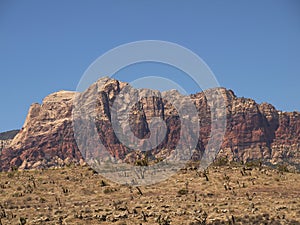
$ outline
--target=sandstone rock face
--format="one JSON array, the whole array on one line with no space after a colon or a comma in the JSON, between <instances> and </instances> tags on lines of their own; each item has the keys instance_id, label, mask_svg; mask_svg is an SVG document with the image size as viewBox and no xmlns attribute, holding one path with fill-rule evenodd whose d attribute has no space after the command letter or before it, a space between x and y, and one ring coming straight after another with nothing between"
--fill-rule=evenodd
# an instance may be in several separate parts
<instances>
[{"instance_id":1,"label":"sandstone rock face","mask_svg":"<svg viewBox=\"0 0 300 225\"><path fill-rule=\"evenodd\" d=\"M112 107L119 94L124 102L128 101L128 97L122 91L129 87L129 84L110 79L104 78L93 84L83 93L79 94L74 92L62 91L47 96L41 104L33 104L30 108L24 126L8 147L3 148L1 156L1 170L8 170L13 167L24 169L62 166L71 163L83 163L83 159L89 158L88 154L101 158L110 157L131 163L140 157L139 153L127 147L119 140L112 126L112 120L113 114ZM245 98L239 98L230 90L219 87L218 91L222 93L226 108L226 132L224 138L216 141L222 141L219 156L226 157L231 160L247 161L261 159L265 162L274 164L283 162L298 166L300 162L300 112L289 113L278 111L271 105L266 103L258 104L253 100ZM204 152L212 135L219 136L221 132L217 124L212 124L212 118L216 118L208 104L207 93L202 92L189 96L182 96L176 91L161 93L155 91L155 97L142 98L134 105L129 107L127 103L117 110L129 111L129 122L125 117L120 119L120 123L128 133L132 132L134 137L129 138L132 143L138 138L137 144L142 144L150 148L143 140L148 138L151 134L151 119L156 117L165 123L166 133L159 145L149 152L149 156L154 159L163 158L175 149L182 135L186 142L193 141L192 138L197 138L196 148L193 152L192 159L199 159ZM186 98L191 99L198 112L200 129L198 137L181 134L182 124L178 110L167 98L173 97L182 108L186 107ZM89 153L85 152L81 153L75 140L73 125L85 129L89 125L84 118L74 125L73 118L78 118L84 109L86 115L92 116L95 127L95 134L87 134L80 137L80 144L89 148ZM84 98L83 105L74 110L74 102ZM108 155L99 153L99 149L104 147L109 151ZM163 132L163 127L156 135L158 139ZM100 138L102 144L95 142L94 137ZM216 132L212 134L211 129L213 125ZM150 90L142 90L141 95ZM196 118L185 118L190 121ZM132 90L132 96L136 92Z\"/></svg>"},{"instance_id":2,"label":"sandstone rock face","mask_svg":"<svg viewBox=\"0 0 300 225\"><path fill-rule=\"evenodd\" d=\"M57 165L64 165L64 160L69 159L76 161L80 160L81 156L77 148L73 138L71 114L72 114L72 102L75 94L74 92L62 91L46 96L41 105L36 103L31 105L25 122L23 127L13 140L9 148L3 149L1 157L1 164L2 169L6 170L13 167L19 167L22 165L22 169L45 167Z\"/></svg>"}]
</instances>

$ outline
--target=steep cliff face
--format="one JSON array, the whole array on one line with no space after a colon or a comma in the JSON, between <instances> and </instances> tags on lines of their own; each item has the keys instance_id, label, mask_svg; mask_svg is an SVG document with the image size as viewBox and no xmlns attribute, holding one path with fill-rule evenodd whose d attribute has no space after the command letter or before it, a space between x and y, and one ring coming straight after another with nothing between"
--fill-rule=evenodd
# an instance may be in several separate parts
<instances>
[{"instance_id":1,"label":"steep cliff face","mask_svg":"<svg viewBox=\"0 0 300 225\"><path fill-rule=\"evenodd\" d=\"M80 160L80 153L75 145L73 136L71 115L72 113L72 101L75 94L74 92L62 91L46 96L41 105L36 103L31 105L25 122L23 127L15 137L11 143L9 148L3 149L1 157L1 164L2 169L6 170L13 167L30 168L35 168L52 166L57 165L63 165L72 161L76 161Z\"/></svg>"},{"instance_id":2,"label":"steep cliff face","mask_svg":"<svg viewBox=\"0 0 300 225\"><path fill-rule=\"evenodd\" d=\"M282 162L286 162L294 164L299 168L300 162L300 113L296 112L288 113L290 112L278 112L278 127L275 133L275 138L271 145L272 154L271 155L271 163Z\"/></svg>"},{"instance_id":3,"label":"steep cliff face","mask_svg":"<svg viewBox=\"0 0 300 225\"><path fill-rule=\"evenodd\" d=\"M121 143L116 135L112 126L112 107L116 97L129 85L115 80L104 78L92 85L86 92L79 95L73 92L62 91L49 95L44 99L42 104L34 104L30 107L29 112L23 127L8 148L4 148L1 155L1 170L7 170L15 166L21 169L57 166L62 166L72 162L83 163L83 158L75 141L74 135L72 112L74 108L74 100L82 98L88 107L86 109L95 119L97 137L112 156L120 160L131 162L137 159L139 155ZM278 111L271 105L266 103L258 104L253 100L245 98L238 98L231 90L219 89L222 94L226 103L227 120L226 131L219 154L233 160L247 161L257 159L262 159L266 162L275 164L281 162L285 162L296 165L300 165L300 151L299 147L300 141L300 113L286 113ZM151 157L156 158L163 157L169 152L176 148L181 134L182 124L176 107L166 100L165 96L172 96L177 99L179 105L185 106L185 97L174 90L163 94L156 92L156 97L141 98L141 100L131 107L125 105L121 110L129 110L129 121L125 128L139 139L150 137L150 122L152 118L158 117L166 123L166 134L159 145L150 152ZM200 158L211 136L211 111L205 94L201 92L190 96L198 112L200 129L196 150L193 155L195 159ZM94 153L102 146L95 141L91 135L81 136L80 143L93 149ZM121 94L124 102L128 101L128 96ZM84 129L86 125L84 121L78 125ZM187 140L194 137L187 135L183 138ZM123 124L127 121L121 119L119 123ZM100 154L99 157L108 157ZM159 130L157 136L161 135ZM74 116L78 116L75 111Z\"/></svg>"},{"instance_id":4,"label":"steep cliff face","mask_svg":"<svg viewBox=\"0 0 300 225\"><path fill-rule=\"evenodd\" d=\"M229 110L228 117L227 130L220 154L221 155L229 157L229 159L247 161L255 159L262 159L266 162L274 164L281 163L286 163L297 166L299 169L300 160L299 143L300 113L297 112L289 113L278 111L271 105L266 103L258 104L254 101L250 99L240 98L235 97L228 105Z\"/></svg>"}]
</instances>

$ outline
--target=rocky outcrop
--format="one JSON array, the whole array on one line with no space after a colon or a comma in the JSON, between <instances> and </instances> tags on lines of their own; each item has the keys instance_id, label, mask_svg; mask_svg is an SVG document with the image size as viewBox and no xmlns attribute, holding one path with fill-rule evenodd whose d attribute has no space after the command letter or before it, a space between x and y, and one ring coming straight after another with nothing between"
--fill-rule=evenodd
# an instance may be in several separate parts
<instances>
[{"instance_id":1,"label":"rocky outcrop","mask_svg":"<svg viewBox=\"0 0 300 225\"><path fill-rule=\"evenodd\" d=\"M72 103L75 93L73 92L61 91L46 97L41 104L35 103L31 105L25 122L23 127L13 140L9 148L3 149L1 157L1 164L2 169L6 170L13 167L32 168L48 167L58 165L64 165L73 161L79 161L81 157L74 141L72 129L72 121L71 117L72 113Z\"/></svg>"},{"instance_id":2,"label":"rocky outcrop","mask_svg":"<svg viewBox=\"0 0 300 225\"><path fill-rule=\"evenodd\" d=\"M13 139L19 131L20 130L13 130L9 131L0 133L0 154L2 151L2 149L9 147L9 146L11 143Z\"/></svg>"},{"instance_id":3,"label":"rocky outcrop","mask_svg":"<svg viewBox=\"0 0 300 225\"><path fill-rule=\"evenodd\" d=\"M7 148L10 144L12 141L12 139L7 139L9 140L0 140L0 154L2 150L2 149Z\"/></svg>"},{"instance_id":4,"label":"rocky outcrop","mask_svg":"<svg viewBox=\"0 0 300 225\"><path fill-rule=\"evenodd\" d=\"M3 149L1 156L1 170L7 170L13 167L18 167L22 169L46 167L61 166L71 163L83 163L83 158L89 158L86 152L81 153L75 140L73 125L73 117L77 118L84 109L85 115L93 116L96 134L87 134L80 137L80 144L93 149L88 153L100 158L111 157L130 163L136 160L140 155L122 143L117 136L112 126L112 107L116 99L120 94L122 101L127 102L128 98L122 91L129 87L128 84L111 79L103 78L91 86L88 90L81 94L76 94L75 92L61 91L47 96L40 105L36 103L31 106L23 127L8 148ZM289 113L278 111L271 105L266 103L260 104L251 99L239 98L230 90L219 87L218 91L222 93L226 106L226 132L223 140L215 139L222 142L219 156L226 157L230 160L246 161L260 159L267 163L288 163L299 167L300 161L299 139L300 135L300 112ZM137 145L141 144L146 148L152 149L145 140L151 135L151 119L158 116L165 124L166 133L158 146L154 147L148 154L154 159L162 158L174 150L178 144L181 134L182 124L177 107L169 101L167 97L176 99L178 105L189 110L184 99L190 96L198 112L200 129L199 138L192 135L184 135L184 141L189 142L193 138L197 138L196 149L193 154L193 159L200 159L211 138L211 126L217 131L213 135L221 137L221 132L216 124L211 123L212 119L211 108L208 103L207 94L202 92L189 96L180 96L178 92L172 91L161 93L154 91L155 97L142 98L134 105L129 107L126 102L119 110L129 111L129 121L125 127L126 118L120 118L120 123L128 134L132 131L133 135L128 141ZM90 125L85 121L91 121L87 118L74 125L84 129ZM83 105L74 110L74 102L84 98ZM111 155L101 155L98 150L104 146ZM156 137L160 138L164 132L163 128L157 131ZM95 137L99 138L102 144L94 141ZM134 96L135 90L131 91L129 95ZM188 121L195 118L184 118Z\"/></svg>"},{"instance_id":5,"label":"rocky outcrop","mask_svg":"<svg viewBox=\"0 0 300 225\"><path fill-rule=\"evenodd\" d=\"M220 154L224 156L225 155L231 159L246 161L260 159L271 164L286 163L297 166L299 169L300 160L299 141L300 123L300 113L296 112L290 113L278 111L271 105L266 103L258 104L253 100L244 98L240 98L234 97L232 101L228 103L229 112L228 117L227 130Z\"/></svg>"}]
</instances>

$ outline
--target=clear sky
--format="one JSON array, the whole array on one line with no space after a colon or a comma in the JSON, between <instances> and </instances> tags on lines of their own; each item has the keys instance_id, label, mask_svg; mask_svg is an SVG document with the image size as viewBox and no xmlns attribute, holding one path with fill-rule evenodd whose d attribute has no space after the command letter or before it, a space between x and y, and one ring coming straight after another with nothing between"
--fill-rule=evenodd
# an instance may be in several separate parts
<instances>
[{"instance_id":1,"label":"clear sky","mask_svg":"<svg viewBox=\"0 0 300 225\"><path fill-rule=\"evenodd\" d=\"M300 70L300 1L292 0L210 1L192 0L188 1L166 0L132 0L124 1L109 0L105 1L97 0L80 1L68 0L28 0L24 1L8 0L0 0L0 72L1 76L0 87L1 104L0 131L4 131L22 127L30 104L34 102L41 102L44 97L53 92L60 90L75 90L78 82L86 69L95 59L107 51L119 45L134 41L152 39L163 40L177 43L190 49L200 56L212 70L222 86L234 90L237 95L252 98L259 102L269 102L281 110L288 111L300 110L299 94ZM187 91L192 92L198 91L191 86Z\"/></svg>"}]
</instances>

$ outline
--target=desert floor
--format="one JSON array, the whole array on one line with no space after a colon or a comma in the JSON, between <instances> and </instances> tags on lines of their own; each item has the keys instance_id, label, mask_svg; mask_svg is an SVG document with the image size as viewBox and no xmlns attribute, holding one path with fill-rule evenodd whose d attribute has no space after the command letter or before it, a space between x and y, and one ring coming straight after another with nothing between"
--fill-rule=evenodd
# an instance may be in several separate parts
<instances>
[{"instance_id":1,"label":"desert floor","mask_svg":"<svg viewBox=\"0 0 300 225\"><path fill-rule=\"evenodd\" d=\"M258 224L300 224L300 173L281 172L280 170L263 167L227 166L211 166L205 173L190 169L182 170L167 180L157 184L149 186L135 187L117 184L107 180L87 167L71 166L65 168L30 171L16 171L0 173L0 216L2 224L124 224L132 224L136 225L143 224L158 224L162 225L173 224Z\"/></svg>"}]
</instances>

